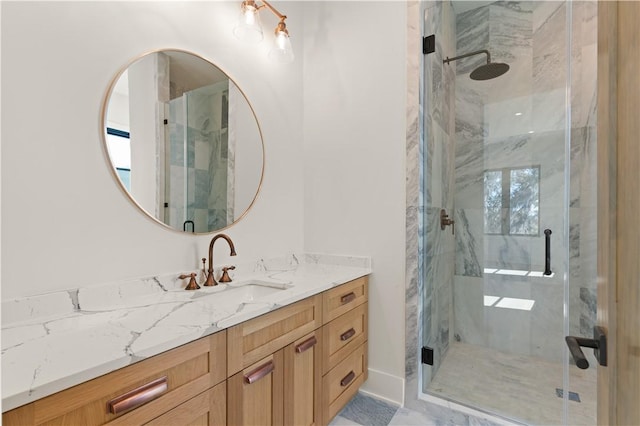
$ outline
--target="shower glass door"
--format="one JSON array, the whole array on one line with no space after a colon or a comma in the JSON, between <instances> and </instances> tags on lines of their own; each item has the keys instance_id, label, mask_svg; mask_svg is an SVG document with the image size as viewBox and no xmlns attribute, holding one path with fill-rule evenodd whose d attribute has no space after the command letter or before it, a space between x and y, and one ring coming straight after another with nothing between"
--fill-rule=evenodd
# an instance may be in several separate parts
<instances>
[{"instance_id":1,"label":"shower glass door","mask_svg":"<svg viewBox=\"0 0 640 426\"><path fill-rule=\"evenodd\" d=\"M234 194L230 189L233 178L233 164L230 160L230 152L228 128L229 96L228 80L185 92L169 101L166 109L168 118L165 147L166 156L165 183L165 222L174 228L201 233L223 228L233 221L234 207Z\"/></svg>"},{"instance_id":2,"label":"shower glass door","mask_svg":"<svg viewBox=\"0 0 640 426\"><path fill-rule=\"evenodd\" d=\"M435 52L424 55L422 80L423 182L424 213L422 242L426 253L421 266L422 312L421 339L427 364L422 364L421 387L424 398L443 398L499 416L531 424L596 424L596 360L589 354L590 368L581 371L570 361L564 340L565 335L591 337L596 314L595 227L595 95L596 21L597 5L592 2L475 2L423 1L424 36L435 34ZM490 62L508 64L508 71L502 75L486 65Z\"/></svg>"}]
</instances>

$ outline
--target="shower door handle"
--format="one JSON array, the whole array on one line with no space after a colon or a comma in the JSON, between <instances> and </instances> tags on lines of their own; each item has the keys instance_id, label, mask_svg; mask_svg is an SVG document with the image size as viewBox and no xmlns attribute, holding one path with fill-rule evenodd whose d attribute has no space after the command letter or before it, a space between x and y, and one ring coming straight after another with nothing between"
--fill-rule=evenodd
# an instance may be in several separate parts
<instances>
[{"instance_id":1,"label":"shower door handle","mask_svg":"<svg viewBox=\"0 0 640 426\"><path fill-rule=\"evenodd\" d=\"M544 275L551 275L552 273L550 266L551 258L550 249L550 237L552 233L553 232L549 229L545 229L544 231L545 237L545 266Z\"/></svg>"},{"instance_id":2,"label":"shower door handle","mask_svg":"<svg viewBox=\"0 0 640 426\"><path fill-rule=\"evenodd\" d=\"M607 366L607 342L605 330L599 326L594 326L594 337L593 339L571 336L566 336L565 340L568 346L570 352L578 368L583 369L587 369L589 364L581 348L582 347L594 348L594 354L600 365Z\"/></svg>"}]
</instances>

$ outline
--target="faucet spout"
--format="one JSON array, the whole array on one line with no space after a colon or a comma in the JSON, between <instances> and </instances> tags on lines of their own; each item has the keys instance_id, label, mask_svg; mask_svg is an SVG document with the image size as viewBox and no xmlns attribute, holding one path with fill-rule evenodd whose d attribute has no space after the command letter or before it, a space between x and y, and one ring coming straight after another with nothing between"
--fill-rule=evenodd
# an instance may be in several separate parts
<instances>
[{"instance_id":1,"label":"faucet spout","mask_svg":"<svg viewBox=\"0 0 640 426\"><path fill-rule=\"evenodd\" d=\"M233 241L230 238L230 237L224 234L216 234L212 239L209 246L208 259L209 264L207 278L203 286L214 286L218 284L214 278L213 263L213 248L216 241L221 238L225 240L228 244L230 248L230 256L236 256L236 253Z\"/></svg>"}]
</instances>

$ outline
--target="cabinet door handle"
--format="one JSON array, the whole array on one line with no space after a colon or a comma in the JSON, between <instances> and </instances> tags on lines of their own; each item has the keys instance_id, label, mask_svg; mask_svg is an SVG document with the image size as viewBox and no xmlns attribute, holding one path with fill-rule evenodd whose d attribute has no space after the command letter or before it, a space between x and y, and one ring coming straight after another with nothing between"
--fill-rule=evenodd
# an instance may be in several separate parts
<instances>
[{"instance_id":1,"label":"cabinet door handle","mask_svg":"<svg viewBox=\"0 0 640 426\"><path fill-rule=\"evenodd\" d=\"M352 382L355 377L355 375L354 371L350 371L349 375L348 373L341 381L340 384L343 388L344 387L348 385Z\"/></svg>"},{"instance_id":2,"label":"cabinet door handle","mask_svg":"<svg viewBox=\"0 0 640 426\"><path fill-rule=\"evenodd\" d=\"M251 384L257 381L266 376L274 370L275 366L272 360L268 362L257 368L249 374L244 376L245 383Z\"/></svg>"},{"instance_id":3,"label":"cabinet door handle","mask_svg":"<svg viewBox=\"0 0 640 426\"><path fill-rule=\"evenodd\" d=\"M117 414L124 412L137 407L158 397L168 389L167 376L164 376L113 399L108 401L107 405L110 413Z\"/></svg>"},{"instance_id":4,"label":"cabinet door handle","mask_svg":"<svg viewBox=\"0 0 640 426\"><path fill-rule=\"evenodd\" d=\"M341 333L340 339L341 341L345 341L349 339L355 335L356 333L355 329L353 328L351 328L345 332L342 335Z\"/></svg>"},{"instance_id":5,"label":"cabinet door handle","mask_svg":"<svg viewBox=\"0 0 640 426\"><path fill-rule=\"evenodd\" d=\"M313 336L301 343L295 347L295 352L298 353L303 353L317 344L317 340L315 336Z\"/></svg>"},{"instance_id":6,"label":"cabinet door handle","mask_svg":"<svg viewBox=\"0 0 640 426\"><path fill-rule=\"evenodd\" d=\"M356 296L354 292L351 292L347 294L342 296L341 299L341 304L345 304L350 302L356 299Z\"/></svg>"}]
</instances>

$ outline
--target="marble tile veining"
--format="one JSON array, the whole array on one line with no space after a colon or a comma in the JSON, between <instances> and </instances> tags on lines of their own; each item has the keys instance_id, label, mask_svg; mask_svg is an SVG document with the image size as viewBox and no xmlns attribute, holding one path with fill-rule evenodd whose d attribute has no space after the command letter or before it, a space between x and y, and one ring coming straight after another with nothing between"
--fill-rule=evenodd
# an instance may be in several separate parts
<instances>
[{"instance_id":1,"label":"marble tile veining","mask_svg":"<svg viewBox=\"0 0 640 426\"><path fill-rule=\"evenodd\" d=\"M457 35L456 33L457 51L454 53L449 53L444 56L452 57L479 50L486 49L489 45L490 36L489 29L489 6L484 6L467 11L457 16L456 27ZM486 56L482 55L475 56L458 60L456 66L457 75L467 74L478 66L486 62Z\"/></svg>"}]
</instances>

